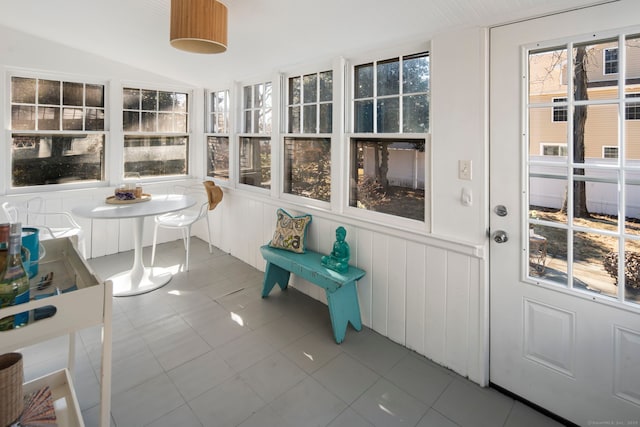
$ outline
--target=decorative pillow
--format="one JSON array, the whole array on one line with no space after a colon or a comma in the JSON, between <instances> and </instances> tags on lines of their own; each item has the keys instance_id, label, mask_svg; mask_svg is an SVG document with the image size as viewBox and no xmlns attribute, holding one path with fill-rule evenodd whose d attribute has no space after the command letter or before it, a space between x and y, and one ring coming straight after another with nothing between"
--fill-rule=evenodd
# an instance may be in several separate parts
<instances>
[{"instance_id":1,"label":"decorative pillow","mask_svg":"<svg viewBox=\"0 0 640 427\"><path fill-rule=\"evenodd\" d=\"M275 231L272 239L269 244L270 247L278 248L288 250L297 253L305 253L305 239L307 226L312 222L312 216L308 214L296 217L293 217L288 213L282 209L277 209L277 222Z\"/></svg>"}]
</instances>

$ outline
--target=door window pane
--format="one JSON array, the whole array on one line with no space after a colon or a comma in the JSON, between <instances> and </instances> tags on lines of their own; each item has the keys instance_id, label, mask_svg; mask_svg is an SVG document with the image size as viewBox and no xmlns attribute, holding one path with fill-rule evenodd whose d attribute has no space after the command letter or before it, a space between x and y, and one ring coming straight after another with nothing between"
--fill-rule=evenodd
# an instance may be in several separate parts
<instances>
[{"instance_id":1,"label":"door window pane","mask_svg":"<svg viewBox=\"0 0 640 427\"><path fill-rule=\"evenodd\" d=\"M640 67L628 67L623 99L620 95L618 37L542 49L529 52L527 122L528 137L529 209L529 226L551 246L551 241L564 242L564 238L556 239L559 229L567 237L565 245L558 244L557 250L548 250L544 267L540 271L530 270L530 275L536 280L560 284L563 276L567 286L576 290L614 299L637 302L633 288L627 283L623 291L617 287L625 280L618 276L618 257L632 256L624 253L637 251L635 240L640 233L639 222L640 191L635 191L640 179L637 173L640 165L640 129L626 117L630 95L640 92ZM636 37L626 37L627 60L637 64L640 57L628 44L637 44ZM528 249L530 259L537 255L531 244ZM620 134L620 124L624 122L625 134ZM574 91L568 94L568 85L571 81Z\"/></svg>"}]
</instances>

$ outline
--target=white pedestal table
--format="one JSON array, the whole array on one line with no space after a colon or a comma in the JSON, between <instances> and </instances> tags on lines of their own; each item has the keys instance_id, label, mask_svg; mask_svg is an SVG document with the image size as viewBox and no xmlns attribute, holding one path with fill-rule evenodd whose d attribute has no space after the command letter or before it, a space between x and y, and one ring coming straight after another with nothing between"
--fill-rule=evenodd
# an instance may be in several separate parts
<instances>
[{"instance_id":1,"label":"white pedestal table","mask_svg":"<svg viewBox=\"0 0 640 427\"><path fill-rule=\"evenodd\" d=\"M172 274L168 272L156 274L153 268L144 266L142 252L142 241L145 217L177 211L191 207L196 203L195 198L186 195L172 194L152 194L151 200L126 204L109 204L104 201L78 206L72 209L73 213L81 217L93 219L125 219L130 218L134 219L134 257L132 269L117 274L109 278L113 283L113 296L131 296L149 292L165 285L171 279Z\"/></svg>"}]
</instances>

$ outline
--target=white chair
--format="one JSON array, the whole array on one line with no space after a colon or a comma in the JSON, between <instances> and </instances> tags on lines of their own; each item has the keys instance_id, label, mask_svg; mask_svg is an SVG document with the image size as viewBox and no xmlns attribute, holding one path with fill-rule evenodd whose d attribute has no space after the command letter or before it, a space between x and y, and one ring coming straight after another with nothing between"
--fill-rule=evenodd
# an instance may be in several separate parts
<instances>
[{"instance_id":1,"label":"white chair","mask_svg":"<svg viewBox=\"0 0 640 427\"><path fill-rule=\"evenodd\" d=\"M23 221L23 227L32 227L40 229L39 238L41 241L50 239L77 236L78 244L78 248L83 257L86 257L85 245L82 228L68 212L60 211L62 212L47 211L44 209L45 201L42 197L35 197L28 200L24 203L24 214L20 216L20 210L18 206L9 202L2 203L2 210L6 221L13 222ZM53 223L57 225L48 225Z\"/></svg>"},{"instance_id":2,"label":"white chair","mask_svg":"<svg viewBox=\"0 0 640 427\"><path fill-rule=\"evenodd\" d=\"M197 202L192 208L156 216L155 221L151 261L151 265L154 265L158 230L159 228L174 229L179 229L182 233L183 241L186 253L185 258L185 265L183 271L189 271L189 260L191 229L192 225L201 219L205 219L207 223L207 242L209 246L209 252L212 252L210 224L208 211L216 207L210 203L207 184L204 188L201 184L190 186L175 186L175 192L182 194L189 195L196 198ZM222 194L220 189L214 186L218 190L221 200ZM209 183L213 184L210 180Z\"/></svg>"}]
</instances>

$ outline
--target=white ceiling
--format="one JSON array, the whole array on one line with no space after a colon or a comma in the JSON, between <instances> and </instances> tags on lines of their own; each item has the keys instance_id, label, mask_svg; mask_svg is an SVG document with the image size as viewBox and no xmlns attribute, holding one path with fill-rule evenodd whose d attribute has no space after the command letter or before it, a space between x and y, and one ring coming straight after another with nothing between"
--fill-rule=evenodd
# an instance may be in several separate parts
<instances>
[{"instance_id":1,"label":"white ceiling","mask_svg":"<svg viewBox=\"0 0 640 427\"><path fill-rule=\"evenodd\" d=\"M169 43L169 24L170 0L3 0L0 4L0 24L12 28L102 56L194 85L210 87L212 82L241 80L269 70L276 70L296 64L350 55L361 50L370 50L380 46L386 47L415 40L428 41L433 35L463 27L493 25L606 1L584 0L282 0L222 0L228 7L229 20L228 49L226 53L214 55L191 54L173 49Z\"/></svg>"}]
</instances>

